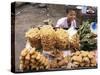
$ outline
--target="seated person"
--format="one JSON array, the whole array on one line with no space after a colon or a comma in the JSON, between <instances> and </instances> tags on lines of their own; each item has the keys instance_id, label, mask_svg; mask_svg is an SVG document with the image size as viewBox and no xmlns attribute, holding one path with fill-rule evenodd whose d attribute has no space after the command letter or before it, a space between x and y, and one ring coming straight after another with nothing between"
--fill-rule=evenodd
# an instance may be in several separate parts
<instances>
[{"instance_id":1,"label":"seated person","mask_svg":"<svg viewBox=\"0 0 100 75\"><path fill-rule=\"evenodd\" d=\"M75 29L79 28L77 27L76 18L76 13L75 9L67 9L66 12L66 17L64 17L58 20L56 26L54 27L58 28L69 29L71 27L75 28Z\"/></svg>"}]
</instances>

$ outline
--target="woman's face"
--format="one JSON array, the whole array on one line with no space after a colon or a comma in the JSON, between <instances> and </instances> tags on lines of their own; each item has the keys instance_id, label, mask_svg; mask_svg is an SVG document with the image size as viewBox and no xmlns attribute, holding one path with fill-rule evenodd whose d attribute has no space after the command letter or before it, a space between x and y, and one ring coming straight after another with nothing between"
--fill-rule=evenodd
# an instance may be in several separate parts
<instances>
[{"instance_id":1,"label":"woman's face","mask_svg":"<svg viewBox=\"0 0 100 75\"><path fill-rule=\"evenodd\" d=\"M73 10L72 10L68 12L67 17L71 22L73 20L76 19L76 12Z\"/></svg>"}]
</instances>

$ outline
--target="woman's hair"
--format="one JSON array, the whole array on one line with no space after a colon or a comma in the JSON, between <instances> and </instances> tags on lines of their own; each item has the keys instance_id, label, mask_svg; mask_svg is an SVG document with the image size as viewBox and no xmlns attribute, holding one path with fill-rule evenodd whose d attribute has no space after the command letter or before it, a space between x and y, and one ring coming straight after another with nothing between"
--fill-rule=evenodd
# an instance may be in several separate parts
<instances>
[{"instance_id":1,"label":"woman's hair","mask_svg":"<svg viewBox=\"0 0 100 75\"><path fill-rule=\"evenodd\" d=\"M67 14L72 11L75 11L75 13L77 9L75 8L66 8L66 12Z\"/></svg>"}]
</instances>

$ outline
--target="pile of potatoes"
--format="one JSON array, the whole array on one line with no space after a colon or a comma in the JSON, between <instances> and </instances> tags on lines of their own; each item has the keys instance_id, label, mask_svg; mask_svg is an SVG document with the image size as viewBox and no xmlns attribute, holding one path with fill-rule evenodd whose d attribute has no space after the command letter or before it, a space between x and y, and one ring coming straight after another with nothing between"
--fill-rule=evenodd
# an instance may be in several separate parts
<instances>
[{"instance_id":1,"label":"pile of potatoes","mask_svg":"<svg viewBox=\"0 0 100 75\"><path fill-rule=\"evenodd\" d=\"M97 65L96 56L95 52L91 51L92 52L86 51L77 51L73 53L72 54L70 58L70 62L72 63L72 67L76 67L74 68L81 67L95 67Z\"/></svg>"},{"instance_id":2,"label":"pile of potatoes","mask_svg":"<svg viewBox=\"0 0 100 75\"><path fill-rule=\"evenodd\" d=\"M32 50L29 50L25 48L25 49L22 50L20 56L20 60L19 69L23 71L28 70L38 70L43 69L41 70L48 69L49 69L49 60L39 52L34 49L36 48L32 48Z\"/></svg>"}]
</instances>

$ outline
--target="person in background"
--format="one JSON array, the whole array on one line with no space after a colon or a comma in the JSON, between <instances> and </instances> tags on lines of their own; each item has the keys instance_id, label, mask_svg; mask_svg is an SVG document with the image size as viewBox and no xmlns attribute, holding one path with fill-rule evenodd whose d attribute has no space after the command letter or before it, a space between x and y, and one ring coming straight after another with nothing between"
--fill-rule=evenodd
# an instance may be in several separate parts
<instances>
[{"instance_id":1,"label":"person in background","mask_svg":"<svg viewBox=\"0 0 100 75\"><path fill-rule=\"evenodd\" d=\"M77 9L66 9L66 17L64 17L58 20L56 26L54 27L58 28L69 29L71 27L75 28L76 29L77 28L76 15L76 11L75 10Z\"/></svg>"}]
</instances>

